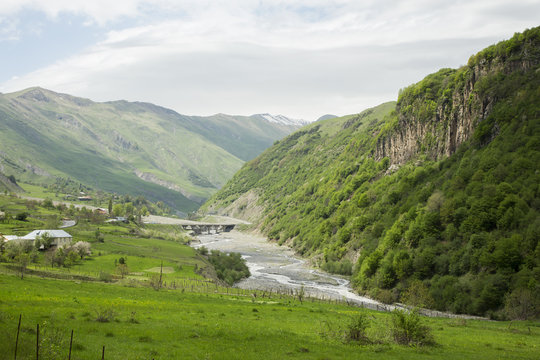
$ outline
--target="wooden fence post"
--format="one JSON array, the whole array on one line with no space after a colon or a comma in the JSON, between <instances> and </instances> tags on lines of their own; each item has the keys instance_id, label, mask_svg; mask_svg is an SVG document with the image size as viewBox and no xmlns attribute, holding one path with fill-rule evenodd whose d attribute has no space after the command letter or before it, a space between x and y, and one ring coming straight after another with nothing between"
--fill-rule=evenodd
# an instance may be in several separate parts
<instances>
[{"instance_id":1,"label":"wooden fence post","mask_svg":"<svg viewBox=\"0 0 540 360\"><path fill-rule=\"evenodd\" d=\"M17 358L17 352L19 336L21 323L22 314L20 314L18 324L17 334L16 339L15 349L14 356L14 360L18 359Z\"/></svg>"},{"instance_id":2,"label":"wooden fence post","mask_svg":"<svg viewBox=\"0 0 540 360\"><path fill-rule=\"evenodd\" d=\"M36 339L36 360L39 360L39 324L37 324Z\"/></svg>"},{"instance_id":3,"label":"wooden fence post","mask_svg":"<svg viewBox=\"0 0 540 360\"><path fill-rule=\"evenodd\" d=\"M71 332L71 336L70 341L69 351L68 360L72 359L71 358L72 347L73 337L73 332L74 332L72 328Z\"/></svg>"}]
</instances>

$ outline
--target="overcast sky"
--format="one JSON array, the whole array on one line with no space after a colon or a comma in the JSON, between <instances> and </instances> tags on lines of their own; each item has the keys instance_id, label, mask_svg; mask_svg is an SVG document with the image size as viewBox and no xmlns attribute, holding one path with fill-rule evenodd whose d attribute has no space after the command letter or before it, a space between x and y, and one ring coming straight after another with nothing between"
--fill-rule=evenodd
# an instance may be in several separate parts
<instances>
[{"instance_id":1,"label":"overcast sky","mask_svg":"<svg viewBox=\"0 0 540 360\"><path fill-rule=\"evenodd\" d=\"M443 67L458 67L466 63L470 56L485 47L539 24L540 0L415 0L401 1L379 0L339 0L333 1L311 0L215 0L152 0L1 0L0 5L0 92L7 93L33 86L38 86L98 101L125 100L151 102L190 115L208 115L220 113L248 115L265 112L312 120L326 113L342 115L360 112L366 108L397 98L398 90Z\"/></svg>"}]
</instances>

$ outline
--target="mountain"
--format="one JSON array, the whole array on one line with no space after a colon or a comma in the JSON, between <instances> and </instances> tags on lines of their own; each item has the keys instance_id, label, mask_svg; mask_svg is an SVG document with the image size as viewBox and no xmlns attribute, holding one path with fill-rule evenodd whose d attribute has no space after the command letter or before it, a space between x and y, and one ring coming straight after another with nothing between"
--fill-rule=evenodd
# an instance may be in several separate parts
<instances>
[{"instance_id":1,"label":"mountain","mask_svg":"<svg viewBox=\"0 0 540 360\"><path fill-rule=\"evenodd\" d=\"M401 91L397 103L386 103L356 115L315 122L285 138L242 167L227 184L204 205L201 209L245 218L254 222L260 231L281 244L286 244L328 271L351 275L356 290L386 302L399 301L446 311L501 317L524 318L539 315L540 303L540 57L540 28L533 28L471 56L468 64L458 69L444 69Z\"/></svg>"},{"instance_id":2,"label":"mountain","mask_svg":"<svg viewBox=\"0 0 540 360\"><path fill-rule=\"evenodd\" d=\"M184 126L188 129L205 137L235 156L245 161L250 160L272 145L275 141L284 137L294 131L307 124L307 122L302 120L293 120L281 115L275 116L269 114L246 116L234 116L223 114L217 114L209 117L183 116Z\"/></svg>"},{"instance_id":3,"label":"mountain","mask_svg":"<svg viewBox=\"0 0 540 360\"><path fill-rule=\"evenodd\" d=\"M308 124L308 122L304 120L298 119L292 119L287 117L283 115L273 115L266 113L262 114L260 114L252 115L251 118L256 119L263 119L271 123L272 123L284 126L294 126L301 127Z\"/></svg>"},{"instance_id":4,"label":"mountain","mask_svg":"<svg viewBox=\"0 0 540 360\"><path fill-rule=\"evenodd\" d=\"M337 118L338 116L330 114L326 114L322 116L317 119L316 121L328 120L330 119Z\"/></svg>"},{"instance_id":5,"label":"mountain","mask_svg":"<svg viewBox=\"0 0 540 360\"><path fill-rule=\"evenodd\" d=\"M240 168L244 161L252 159L275 141L299 128L297 124L279 124L255 117L230 116L221 114L209 117L184 116L168 109L147 103L120 101L99 103L65 94L61 94L40 88L32 88L20 92L0 95L0 170L7 175L14 175L19 179L45 184L54 182L58 179L70 179L100 190L122 194L143 195L151 200L164 202L173 208L185 212L194 210Z\"/></svg>"}]
</instances>

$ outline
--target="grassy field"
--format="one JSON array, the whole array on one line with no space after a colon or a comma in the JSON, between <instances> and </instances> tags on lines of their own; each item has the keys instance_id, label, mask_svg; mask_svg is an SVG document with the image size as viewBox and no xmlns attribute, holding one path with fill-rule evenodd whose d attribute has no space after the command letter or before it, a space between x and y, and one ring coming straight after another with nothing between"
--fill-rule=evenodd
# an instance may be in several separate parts
<instances>
[{"instance_id":1,"label":"grassy field","mask_svg":"<svg viewBox=\"0 0 540 360\"><path fill-rule=\"evenodd\" d=\"M367 312L370 322L369 333L379 343L362 346L341 341L339 337L326 337L322 335L327 324L346 324L351 316L366 310L340 305L306 301L302 303L290 298L260 298L253 302L253 297L210 293L202 294L173 290L155 291L147 287L130 287L94 282L76 282L29 277L23 280L11 275L0 275L0 352L7 359L13 357L18 318L22 313L22 322L17 359L35 359L36 325L40 324L40 335L43 340L40 358L67 358L70 332L74 329L73 359L98 359L105 345L105 359L368 359L537 359L540 348L540 324L531 322L515 323L463 320L423 319L432 328L437 345L426 347L401 346L393 344L387 333L391 314Z\"/></svg>"}]
</instances>

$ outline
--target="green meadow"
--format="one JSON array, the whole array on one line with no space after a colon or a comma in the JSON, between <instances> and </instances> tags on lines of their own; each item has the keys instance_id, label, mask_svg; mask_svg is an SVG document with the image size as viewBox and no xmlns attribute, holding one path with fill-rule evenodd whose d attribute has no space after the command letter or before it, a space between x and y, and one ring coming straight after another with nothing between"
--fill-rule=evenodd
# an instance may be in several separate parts
<instances>
[{"instance_id":1,"label":"green meadow","mask_svg":"<svg viewBox=\"0 0 540 360\"><path fill-rule=\"evenodd\" d=\"M188 291L164 289L157 291L147 287L130 287L107 283L67 281L30 277L23 280L13 275L0 275L0 352L6 359L13 358L19 314L23 314L18 349L18 359L35 359L36 327L40 323L41 348L40 359L64 359L68 357L70 333L74 332L72 351L72 359L99 359L105 346L105 359L364 359L537 359L540 348L540 324L531 322L500 322L475 320L423 319L432 330L436 345L420 347L395 345L387 332L392 314L372 312L344 305L305 301L301 303L294 299L274 297L254 298L248 294L228 295L221 293L193 293ZM375 343L364 345L344 341L341 336L326 333L328 326L338 329L357 313L365 313L370 322L368 333Z\"/></svg>"}]
</instances>

